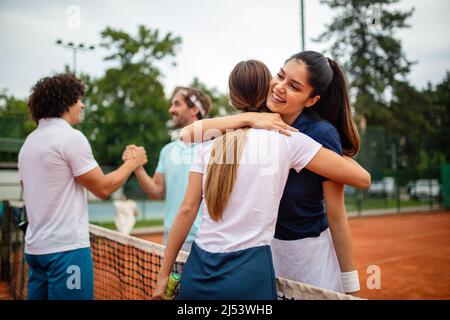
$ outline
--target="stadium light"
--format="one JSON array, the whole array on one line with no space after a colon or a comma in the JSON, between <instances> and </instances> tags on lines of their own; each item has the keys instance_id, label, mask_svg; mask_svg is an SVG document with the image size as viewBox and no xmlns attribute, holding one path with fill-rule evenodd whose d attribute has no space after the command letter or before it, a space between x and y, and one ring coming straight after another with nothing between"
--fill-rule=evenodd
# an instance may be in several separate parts
<instances>
[{"instance_id":1,"label":"stadium light","mask_svg":"<svg viewBox=\"0 0 450 320\"><path fill-rule=\"evenodd\" d=\"M304 1L302 0L300 0L300 4L299 2L300 8L300 17L301 21L300 25L301 31L300 29L301 35L301 50L304 51L305 49L305 32L304 13Z\"/></svg>"},{"instance_id":2,"label":"stadium light","mask_svg":"<svg viewBox=\"0 0 450 320\"><path fill-rule=\"evenodd\" d=\"M79 52L92 51L96 48L92 45L88 46L83 43L80 43L76 44L73 42L64 43L61 39L57 39L56 41L56 45L63 46L61 47L66 48L72 50L73 56L73 73L76 77L77 75L77 70L76 72L77 62L77 53ZM87 131L87 119L89 112L89 107L86 103L84 111L84 117L83 121L82 130L86 135Z\"/></svg>"},{"instance_id":3,"label":"stadium light","mask_svg":"<svg viewBox=\"0 0 450 320\"><path fill-rule=\"evenodd\" d=\"M81 43L75 44L74 42L70 42L64 43L62 39L57 39L55 43L58 45L71 50L73 54L73 72L75 76L77 72L76 70L77 66L77 54L78 52L89 51L93 51L96 47L92 45L88 46L83 43Z\"/></svg>"}]
</instances>

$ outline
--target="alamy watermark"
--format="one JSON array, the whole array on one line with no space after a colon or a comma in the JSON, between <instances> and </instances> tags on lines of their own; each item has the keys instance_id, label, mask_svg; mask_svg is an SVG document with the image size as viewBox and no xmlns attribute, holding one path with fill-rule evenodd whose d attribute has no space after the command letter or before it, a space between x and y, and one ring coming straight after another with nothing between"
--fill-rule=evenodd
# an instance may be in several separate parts
<instances>
[{"instance_id":1,"label":"alamy watermark","mask_svg":"<svg viewBox=\"0 0 450 320\"><path fill-rule=\"evenodd\" d=\"M382 30L382 9L381 4L373 4L368 6L365 10L364 15L367 26L369 29L373 29L376 31Z\"/></svg>"},{"instance_id":2,"label":"alamy watermark","mask_svg":"<svg viewBox=\"0 0 450 320\"><path fill-rule=\"evenodd\" d=\"M366 283L366 287L370 290L380 290L381 288L381 268L377 265L372 265L368 266L366 271L369 275L367 278Z\"/></svg>"},{"instance_id":3,"label":"alamy watermark","mask_svg":"<svg viewBox=\"0 0 450 320\"><path fill-rule=\"evenodd\" d=\"M284 161L288 161L280 158L282 151L282 141L277 134L258 135L251 141L252 145L249 145L248 132L245 143L246 151L242 153L241 158L237 160L238 165L254 165L259 167L259 173L262 175L276 175L280 173L280 164ZM185 152L180 153L178 149L173 148L169 155L171 162L177 165L189 165L193 162L200 160L202 156L201 152L192 152L192 146L191 142L209 141L227 133L231 133L235 130L229 129L224 133L216 129L210 129L202 133L202 123L194 123L194 139L191 141L189 137L184 139L183 147ZM233 143L231 139L225 139L224 149L229 150L224 157L217 157L215 163L218 164L234 164L236 158L235 155L236 149L229 144ZM173 139L178 139L174 135ZM211 143L215 143L214 139Z\"/></svg>"},{"instance_id":4,"label":"alamy watermark","mask_svg":"<svg viewBox=\"0 0 450 320\"><path fill-rule=\"evenodd\" d=\"M67 7L66 11L67 15L66 24L67 29L72 30L79 30L81 27L81 10L79 6L75 5L71 5Z\"/></svg>"},{"instance_id":5,"label":"alamy watermark","mask_svg":"<svg viewBox=\"0 0 450 320\"><path fill-rule=\"evenodd\" d=\"M81 270L79 266L75 265L71 265L67 268L66 273L70 275L68 278L66 282L67 287L70 291L75 289L80 290L81 288Z\"/></svg>"}]
</instances>

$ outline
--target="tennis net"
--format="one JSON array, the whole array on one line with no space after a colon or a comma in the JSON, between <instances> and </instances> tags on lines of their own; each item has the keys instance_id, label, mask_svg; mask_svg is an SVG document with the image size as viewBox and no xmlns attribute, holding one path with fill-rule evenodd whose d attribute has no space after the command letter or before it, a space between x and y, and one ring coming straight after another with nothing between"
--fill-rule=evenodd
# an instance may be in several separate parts
<instances>
[{"instance_id":1,"label":"tennis net","mask_svg":"<svg viewBox=\"0 0 450 320\"><path fill-rule=\"evenodd\" d=\"M93 257L94 267L94 299L123 300L143 300L150 299L156 286L157 278L160 269L165 246L126 235L94 225L90 225L91 252ZM9 282L13 299L26 299L28 269L24 253L24 233L19 227L24 220L25 210L22 202L4 201L3 206L1 256L1 279ZM358 299L352 296L277 277L276 281L279 300L295 299L310 300L341 300ZM173 271L180 273L189 253L181 251L176 260Z\"/></svg>"}]
</instances>

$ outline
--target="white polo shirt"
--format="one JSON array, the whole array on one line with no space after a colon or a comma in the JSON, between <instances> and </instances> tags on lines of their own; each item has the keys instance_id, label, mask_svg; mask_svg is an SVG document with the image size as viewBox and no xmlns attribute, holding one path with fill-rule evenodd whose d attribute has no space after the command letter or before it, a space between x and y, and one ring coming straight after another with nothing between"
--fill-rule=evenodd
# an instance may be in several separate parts
<instances>
[{"instance_id":1,"label":"white polo shirt","mask_svg":"<svg viewBox=\"0 0 450 320\"><path fill-rule=\"evenodd\" d=\"M19 153L18 165L20 178L24 187L24 197L29 224L25 235L25 253L38 255L66 251L90 246L87 198L87 190L75 180L76 176L82 175L98 166L86 137L79 131L73 128L63 118L47 118L39 120L38 128L27 137Z\"/></svg>"},{"instance_id":2,"label":"white polo shirt","mask_svg":"<svg viewBox=\"0 0 450 320\"><path fill-rule=\"evenodd\" d=\"M296 133L289 137L275 132L262 129L249 129L237 172L236 180L221 220L216 222L210 218L206 203L203 203L203 210L202 221L195 241L200 248L209 252L218 253L233 252L258 246L269 245L273 239L280 201L291 168L298 172L307 165L320 149L322 145L302 133ZM198 145L190 172L203 173L203 184L205 183L210 154L214 141L210 141Z\"/></svg>"}]
</instances>

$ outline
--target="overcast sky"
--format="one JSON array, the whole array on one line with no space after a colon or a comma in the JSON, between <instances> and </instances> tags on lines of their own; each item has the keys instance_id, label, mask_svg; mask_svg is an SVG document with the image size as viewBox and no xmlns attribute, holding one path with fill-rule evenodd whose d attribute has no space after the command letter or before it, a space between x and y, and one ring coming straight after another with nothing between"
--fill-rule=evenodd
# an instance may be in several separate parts
<instances>
[{"instance_id":1,"label":"overcast sky","mask_svg":"<svg viewBox=\"0 0 450 320\"><path fill-rule=\"evenodd\" d=\"M71 51L55 45L56 39L93 44L100 42L100 31L109 26L135 34L140 23L152 29L156 28L163 32L171 32L183 39L175 57L160 65L165 76L162 80L168 95L176 85L188 85L195 76L209 86L226 92L228 75L234 65L241 60L253 58L265 62L274 73L287 57L300 50L299 0L146 0L112 1L102 0L90 1L84 0L60 1L40 0L0 0L0 89L7 88L9 93L21 98L27 97L30 88L40 77L62 71L65 64L73 64ZM417 87L424 87L429 80L433 83L443 80L446 70L450 70L450 0L402 0L394 6L403 9L415 8L415 13L409 21L412 27L397 34L401 40L408 59L417 61L409 78ZM321 5L319 0L305 0L305 11L306 49L323 51L326 46L309 41L325 30L325 25L330 22L334 14L328 7ZM79 53L77 61L78 70L96 76L101 76L108 65L103 59L107 52L99 48L92 52ZM66 11L72 4L80 8L80 28L68 28L68 22L74 15ZM170 62L177 62L176 67Z\"/></svg>"}]
</instances>

